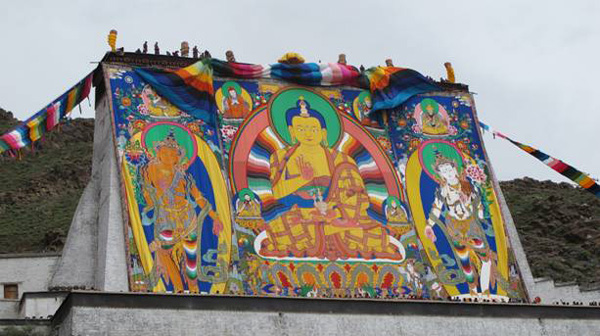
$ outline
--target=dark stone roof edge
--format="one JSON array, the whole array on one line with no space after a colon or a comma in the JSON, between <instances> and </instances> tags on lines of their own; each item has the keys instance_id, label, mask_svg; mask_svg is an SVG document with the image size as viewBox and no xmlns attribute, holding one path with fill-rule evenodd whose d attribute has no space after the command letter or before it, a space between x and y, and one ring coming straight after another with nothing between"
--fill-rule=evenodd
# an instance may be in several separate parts
<instances>
[{"instance_id":1,"label":"dark stone roof edge","mask_svg":"<svg viewBox=\"0 0 600 336\"><path fill-rule=\"evenodd\" d=\"M0 326L17 326L38 325L50 325L51 323L51 319L0 319Z\"/></svg>"},{"instance_id":2,"label":"dark stone roof edge","mask_svg":"<svg viewBox=\"0 0 600 336\"><path fill-rule=\"evenodd\" d=\"M4 254L0 254L0 259L25 258L33 258L54 257L59 257L63 254L60 252L52 252L50 253L16 253Z\"/></svg>"}]
</instances>

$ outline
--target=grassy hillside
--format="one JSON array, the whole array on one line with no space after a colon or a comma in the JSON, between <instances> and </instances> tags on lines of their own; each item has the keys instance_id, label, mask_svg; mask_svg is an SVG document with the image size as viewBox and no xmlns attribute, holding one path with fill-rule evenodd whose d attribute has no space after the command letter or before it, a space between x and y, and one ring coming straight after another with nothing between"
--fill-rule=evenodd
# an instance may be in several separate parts
<instances>
[{"instance_id":1,"label":"grassy hillside","mask_svg":"<svg viewBox=\"0 0 600 336\"><path fill-rule=\"evenodd\" d=\"M90 177L93 133L93 119L76 119L62 125L60 132L51 132L35 151L27 150L20 161L5 155L0 157L0 244L0 253L57 251L61 249L80 195ZM565 183L542 182L526 178L501 183L534 274L538 277L548 276L560 282L577 281L583 284L593 283L600 275L600 200L580 189ZM10 113L0 109L0 134L18 123Z\"/></svg>"},{"instance_id":2,"label":"grassy hillside","mask_svg":"<svg viewBox=\"0 0 600 336\"><path fill-rule=\"evenodd\" d=\"M32 150L29 148L23 151L21 159L16 159L5 154L0 157L0 219L0 253L33 252L55 251L61 249L79 198L90 177L93 133L93 119L75 119L62 125L60 131L53 131ZM0 109L0 133L3 133L18 123L10 113Z\"/></svg>"}]
</instances>

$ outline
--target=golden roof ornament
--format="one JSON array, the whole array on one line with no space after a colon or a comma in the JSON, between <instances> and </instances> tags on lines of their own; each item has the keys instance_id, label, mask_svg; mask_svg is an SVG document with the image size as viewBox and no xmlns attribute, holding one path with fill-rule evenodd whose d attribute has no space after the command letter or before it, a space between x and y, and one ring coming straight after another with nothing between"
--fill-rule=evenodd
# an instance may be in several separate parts
<instances>
[{"instance_id":1,"label":"golden roof ornament","mask_svg":"<svg viewBox=\"0 0 600 336\"><path fill-rule=\"evenodd\" d=\"M117 30L114 29L110 31L107 38L108 45L110 46L112 52L116 52L117 31Z\"/></svg>"},{"instance_id":2,"label":"golden roof ornament","mask_svg":"<svg viewBox=\"0 0 600 336\"><path fill-rule=\"evenodd\" d=\"M445 62L444 65L446 69L447 75L447 82L451 83L455 83L456 79L455 80L455 75L454 70L451 63L449 62Z\"/></svg>"},{"instance_id":3,"label":"golden roof ornament","mask_svg":"<svg viewBox=\"0 0 600 336\"><path fill-rule=\"evenodd\" d=\"M293 65L296 64L301 64L305 63L305 61L304 57L297 53L293 52L289 52L285 54L277 61L280 63Z\"/></svg>"}]
</instances>

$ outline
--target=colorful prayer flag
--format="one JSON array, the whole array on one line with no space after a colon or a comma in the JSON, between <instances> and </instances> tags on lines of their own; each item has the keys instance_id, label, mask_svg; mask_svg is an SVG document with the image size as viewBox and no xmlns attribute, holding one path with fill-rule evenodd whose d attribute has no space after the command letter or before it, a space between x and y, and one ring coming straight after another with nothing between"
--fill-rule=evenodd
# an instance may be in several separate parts
<instances>
[{"instance_id":1,"label":"colorful prayer flag","mask_svg":"<svg viewBox=\"0 0 600 336\"><path fill-rule=\"evenodd\" d=\"M512 139L502 133L494 130L489 126L481 121L479 126L485 131L490 131L493 135L504 139L510 142L514 145L533 156L551 168L579 185L586 190L598 197L600 197L600 185L597 184L594 179L577 169L560 160L550 156L547 154L535 148Z\"/></svg>"}]
</instances>

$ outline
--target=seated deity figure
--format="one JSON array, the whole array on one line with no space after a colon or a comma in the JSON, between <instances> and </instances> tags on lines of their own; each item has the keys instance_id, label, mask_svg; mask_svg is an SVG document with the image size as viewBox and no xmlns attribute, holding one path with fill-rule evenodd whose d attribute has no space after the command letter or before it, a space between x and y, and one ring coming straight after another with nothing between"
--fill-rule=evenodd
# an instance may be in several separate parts
<instances>
[{"instance_id":1,"label":"seated deity figure","mask_svg":"<svg viewBox=\"0 0 600 336\"><path fill-rule=\"evenodd\" d=\"M151 116L160 117L175 117L180 115L180 111L174 106L169 102L158 95L150 86L151 85L147 85L142 89L141 96L142 100L148 112Z\"/></svg>"},{"instance_id":2,"label":"seated deity figure","mask_svg":"<svg viewBox=\"0 0 600 336\"><path fill-rule=\"evenodd\" d=\"M387 220L387 225L390 233L394 238L399 239L407 233L411 231L412 226L409 222L407 214L405 210L397 197L391 196L386 200L384 210L385 216Z\"/></svg>"},{"instance_id":3,"label":"seated deity figure","mask_svg":"<svg viewBox=\"0 0 600 336\"><path fill-rule=\"evenodd\" d=\"M270 160L270 179L274 196L281 210L278 216L268 222L266 226L267 238L262 242L261 254L265 256L302 258L307 257L325 258L331 260L354 258L370 259L383 258L398 260L404 258L390 241L385 227L367 215L367 210L370 205L364 182L361 177L356 163L350 156L329 147L327 140L327 125L323 115L310 107L309 103L301 96L295 106L284 112L292 144L272 154Z\"/></svg>"},{"instance_id":4,"label":"seated deity figure","mask_svg":"<svg viewBox=\"0 0 600 336\"><path fill-rule=\"evenodd\" d=\"M378 127L378 122L371 120L368 116L369 112L370 112L372 107L372 103L370 95L366 95L363 97L359 97L358 101L356 105L358 112L359 118L362 124L366 126Z\"/></svg>"},{"instance_id":5,"label":"seated deity figure","mask_svg":"<svg viewBox=\"0 0 600 336\"><path fill-rule=\"evenodd\" d=\"M405 211L399 203L395 198L390 198L388 207L386 207L386 217L389 223L407 223L408 219Z\"/></svg>"},{"instance_id":6,"label":"seated deity figure","mask_svg":"<svg viewBox=\"0 0 600 336\"><path fill-rule=\"evenodd\" d=\"M420 106L423 112L421 115L422 129L423 133L433 135L442 135L448 133L448 127L447 122L439 112L439 104L434 100L430 98L426 98L421 101Z\"/></svg>"},{"instance_id":7,"label":"seated deity figure","mask_svg":"<svg viewBox=\"0 0 600 336\"><path fill-rule=\"evenodd\" d=\"M262 228L264 222L261 215L261 209L260 204L252 192L247 189L241 191L239 197L235 205L236 211L236 215L237 223L243 227L247 228L251 230L256 233L259 233Z\"/></svg>"},{"instance_id":8,"label":"seated deity figure","mask_svg":"<svg viewBox=\"0 0 600 336\"><path fill-rule=\"evenodd\" d=\"M198 189L192 176L185 171L184 163L185 151L178 143L171 128L169 134L161 141L154 142L153 147L155 154L146 166L142 168L143 186L143 193L146 205L143 211L144 225L154 224L154 239L149 245L150 251L154 252L154 265L150 276L156 279L163 278L166 283L172 284L176 293L185 290L184 283L190 292L198 292L197 278L200 259L198 248L198 240L200 239L202 224L207 215L213 220L213 232L216 236L222 229L222 224L217 214Z\"/></svg>"},{"instance_id":9,"label":"seated deity figure","mask_svg":"<svg viewBox=\"0 0 600 336\"><path fill-rule=\"evenodd\" d=\"M234 86L229 86L224 94L222 105L224 110L223 112L226 117L233 118L243 118L250 112L250 107L247 102L243 99L242 95L239 95Z\"/></svg>"},{"instance_id":10,"label":"seated deity figure","mask_svg":"<svg viewBox=\"0 0 600 336\"><path fill-rule=\"evenodd\" d=\"M481 285L481 293L489 295L490 286L495 286L496 280L496 255L490 248L482 224L484 217L484 208L480 197L472 185L463 174L459 173L459 164L454 160L447 157L435 149L435 161L432 166L439 178L439 183L425 229L426 236L433 242L437 240L433 227L437 225L445 232L453 249L460 260L460 266L466 278L471 295L478 295L477 285Z\"/></svg>"}]
</instances>

